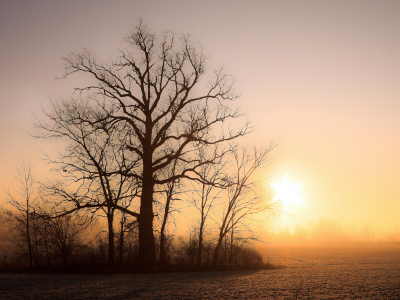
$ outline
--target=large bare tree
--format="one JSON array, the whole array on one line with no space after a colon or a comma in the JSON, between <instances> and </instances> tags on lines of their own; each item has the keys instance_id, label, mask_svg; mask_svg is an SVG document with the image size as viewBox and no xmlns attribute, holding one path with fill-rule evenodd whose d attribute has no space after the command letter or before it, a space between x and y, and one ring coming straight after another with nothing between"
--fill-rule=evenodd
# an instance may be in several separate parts
<instances>
[{"instance_id":1,"label":"large bare tree","mask_svg":"<svg viewBox=\"0 0 400 300\"><path fill-rule=\"evenodd\" d=\"M120 50L119 56L106 62L99 62L91 51L85 50L81 53L72 53L64 58L65 66L64 78L76 73L84 73L90 76L94 83L75 89L90 98L97 111L95 118L82 119L83 122L99 126L106 131L118 126L123 127L125 136L121 143L121 148L141 164L136 168L127 169L120 173L129 178L134 178L140 182L140 212L132 211L129 213L137 218L139 225L139 248L138 261L142 269L152 268L156 261L153 228L153 208L155 187L179 179L204 181L198 171L202 165L213 163L215 159L225 154L215 150L217 145L244 135L248 132L248 122L233 126L230 121L240 117L238 110L231 107L231 102L237 98L233 88L233 82L224 69L216 70L212 79L204 81L207 57L202 53L202 47L192 42L188 36L166 32L159 39L140 21L135 30L125 38L129 48ZM168 177L164 171L177 161L183 166L178 173ZM200 144L209 155L201 160L196 152Z\"/></svg>"}]
</instances>

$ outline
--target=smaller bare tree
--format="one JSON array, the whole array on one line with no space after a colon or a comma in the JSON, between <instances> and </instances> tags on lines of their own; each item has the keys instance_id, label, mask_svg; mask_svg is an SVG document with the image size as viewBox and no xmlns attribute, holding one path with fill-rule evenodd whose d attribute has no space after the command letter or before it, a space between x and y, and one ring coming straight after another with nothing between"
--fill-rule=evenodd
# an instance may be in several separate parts
<instances>
[{"instance_id":1,"label":"smaller bare tree","mask_svg":"<svg viewBox=\"0 0 400 300\"><path fill-rule=\"evenodd\" d=\"M167 257L167 252L166 245L167 239L166 232L170 214L173 210L172 206L174 201L179 200L178 196L181 192L181 188L182 184L180 178L172 181L168 182L162 186L162 190L160 192L163 196L164 200L163 207L163 212L162 216L160 232L159 251L159 262L160 266L166 265ZM178 164L176 160L171 167L164 171L170 174L166 175L171 177L175 175L181 171L178 170Z\"/></svg>"},{"instance_id":2,"label":"smaller bare tree","mask_svg":"<svg viewBox=\"0 0 400 300\"><path fill-rule=\"evenodd\" d=\"M100 214L106 216L108 227L108 260L110 265L114 264L115 252L114 245L115 241L114 220L116 210L126 211L137 195L138 181L122 174L136 167L136 160L122 149L121 141L126 138L123 124L109 128L100 122L92 121L97 119L102 112L90 106L85 100L72 100L59 103L52 102L53 111L49 113L45 112L45 120L35 120L39 138L62 139L68 143L66 147L55 160L47 156L48 162L54 166L53 172L58 175L59 181L43 185L46 195L50 196L56 200L58 209L53 212L53 218L84 210L89 212L93 215ZM137 213L128 211L132 216L137 217Z\"/></svg>"},{"instance_id":3,"label":"smaller bare tree","mask_svg":"<svg viewBox=\"0 0 400 300\"><path fill-rule=\"evenodd\" d=\"M268 155L274 147L270 146L261 149L253 148L252 154L245 148L240 149L236 148L232 153L233 161L233 165L231 170L232 174L229 185L226 190L226 202L224 206L221 220L219 224L219 230L217 244L214 252L212 264L214 268L219 264L221 248L223 244L224 239L229 232L231 232L231 240L233 239L234 229L240 225L244 225L244 221L257 214L268 209L275 207L274 203L268 200L256 190L258 182L253 178L256 171L267 161Z\"/></svg>"},{"instance_id":4,"label":"smaller bare tree","mask_svg":"<svg viewBox=\"0 0 400 300\"><path fill-rule=\"evenodd\" d=\"M33 268L34 258L32 238L32 222L34 210L34 204L38 197L37 183L34 177L34 171L31 162L22 161L15 176L14 176L18 185L9 187L6 191L6 203L12 206L13 210L6 209L6 212L11 221L14 221L16 234L14 235L16 243L25 250L27 251L29 259L29 264L30 268Z\"/></svg>"},{"instance_id":5,"label":"smaller bare tree","mask_svg":"<svg viewBox=\"0 0 400 300\"><path fill-rule=\"evenodd\" d=\"M138 228L138 223L136 219L132 221L129 217L129 215L124 212L120 212L119 226L119 230L117 238L118 246L118 259L119 265L122 265L124 261L124 255L126 248L127 250L126 243L126 235Z\"/></svg>"},{"instance_id":6,"label":"smaller bare tree","mask_svg":"<svg viewBox=\"0 0 400 300\"><path fill-rule=\"evenodd\" d=\"M198 172L203 181L199 182L192 182L193 192L191 201L193 205L198 211L200 215L198 221L198 240L197 263L197 267L200 267L202 263L203 246L206 233L206 223L212 210L215 201L223 190L224 186L227 182L227 177L224 170L226 167L226 162L221 158L213 164L202 165ZM201 155L200 155L201 159L206 159ZM198 152L202 155L202 150Z\"/></svg>"},{"instance_id":7,"label":"smaller bare tree","mask_svg":"<svg viewBox=\"0 0 400 300\"><path fill-rule=\"evenodd\" d=\"M53 219L47 219L48 225L49 223L50 242L57 252L59 257L61 257L64 267L69 266L71 257L74 251L80 244L80 240L83 234L87 229L90 224L87 219L88 218L83 218L77 215L68 215Z\"/></svg>"}]
</instances>

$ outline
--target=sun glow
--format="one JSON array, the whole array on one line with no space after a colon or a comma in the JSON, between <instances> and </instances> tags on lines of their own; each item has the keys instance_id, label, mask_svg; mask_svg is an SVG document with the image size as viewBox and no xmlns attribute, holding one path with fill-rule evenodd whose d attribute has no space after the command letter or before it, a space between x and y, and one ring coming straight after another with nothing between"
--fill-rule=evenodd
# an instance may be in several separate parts
<instances>
[{"instance_id":1,"label":"sun glow","mask_svg":"<svg viewBox=\"0 0 400 300\"><path fill-rule=\"evenodd\" d=\"M294 183L291 182L289 177L285 174L283 178L282 182L274 182L269 185L275 190L274 201L280 201L283 207L283 210L288 213L297 207L302 205L306 201L298 194L303 186L302 182L298 182Z\"/></svg>"}]
</instances>

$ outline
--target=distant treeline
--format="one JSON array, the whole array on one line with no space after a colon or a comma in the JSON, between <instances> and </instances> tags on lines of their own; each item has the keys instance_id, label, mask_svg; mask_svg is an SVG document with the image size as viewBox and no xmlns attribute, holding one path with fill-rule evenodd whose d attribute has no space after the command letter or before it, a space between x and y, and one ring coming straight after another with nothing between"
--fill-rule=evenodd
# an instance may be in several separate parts
<instances>
[{"instance_id":1,"label":"distant treeline","mask_svg":"<svg viewBox=\"0 0 400 300\"><path fill-rule=\"evenodd\" d=\"M354 225L347 226L334 219L320 217L317 221L309 222L306 226L296 225L292 230L288 227L283 228L274 232L268 232L264 238L266 241L293 243L315 242L350 243L381 243L396 244L400 243L400 226L394 226L392 230L382 231L376 229L367 223L361 226Z\"/></svg>"}]
</instances>

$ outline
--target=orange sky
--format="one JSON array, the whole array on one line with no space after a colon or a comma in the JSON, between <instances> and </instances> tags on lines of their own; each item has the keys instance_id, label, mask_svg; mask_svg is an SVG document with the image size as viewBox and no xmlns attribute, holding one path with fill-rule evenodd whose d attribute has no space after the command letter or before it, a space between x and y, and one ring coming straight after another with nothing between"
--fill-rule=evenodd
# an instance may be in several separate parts
<instances>
[{"instance_id":1,"label":"orange sky","mask_svg":"<svg viewBox=\"0 0 400 300\"><path fill-rule=\"evenodd\" d=\"M211 57L209 69L223 65L237 78L237 91L241 93L240 106L258 128L258 136L266 142L273 140L279 144L274 153L274 162L268 170L272 181L279 181L286 173L293 181L303 181L303 196L306 203L294 216L291 222L305 223L320 217L334 218L345 223L369 224L381 228L393 226L400 217L400 2L396 1L195 1L23 1L2 0L0 4L0 187L6 187L10 184L14 170L23 157L31 159L38 169L42 169L39 148L51 151L53 144L39 142L30 137L33 112L40 115L40 102L45 106L49 98L67 97L79 80L53 81L54 77L62 73L60 56L87 47L100 57L115 54L117 47L123 47L122 38L132 30L141 16L158 34L167 29L175 32L190 33L194 40L202 43Z\"/></svg>"}]
</instances>

